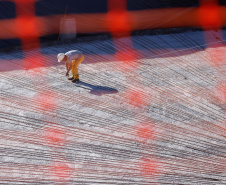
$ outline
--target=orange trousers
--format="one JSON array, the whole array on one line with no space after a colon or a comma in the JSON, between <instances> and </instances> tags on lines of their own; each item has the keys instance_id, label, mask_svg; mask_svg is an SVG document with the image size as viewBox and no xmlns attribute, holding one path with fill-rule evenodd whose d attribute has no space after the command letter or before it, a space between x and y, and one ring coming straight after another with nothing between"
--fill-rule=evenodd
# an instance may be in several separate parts
<instances>
[{"instance_id":1,"label":"orange trousers","mask_svg":"<svg viewBox=\"0 0 226 185\"><path fill-rule=\"evenodd\" d=\"M72 61L72 74L75 79L79 79L78 67L80 63L81 65L82 61L83 63L84 57L83 55L82 57Z\"/></svg>"}]
</instances>

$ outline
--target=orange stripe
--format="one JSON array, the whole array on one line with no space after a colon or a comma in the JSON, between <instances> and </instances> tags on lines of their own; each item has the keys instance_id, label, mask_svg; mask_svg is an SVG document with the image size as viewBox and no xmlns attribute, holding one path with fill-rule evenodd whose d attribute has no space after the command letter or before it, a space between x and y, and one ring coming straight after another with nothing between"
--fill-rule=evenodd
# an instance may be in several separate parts
<instances>
[{"instance_id":1,"label":"orange stripe","mask_svg":"<svg viewBox=\"0 0 226 185\"><path fill-rule=\"evenodd\" d=\"M129 11L128 14L129 25L130 25L132 30L141 30L159 28L182 27L201 27L200 20L198 16L198 8L168 8L166 9L158 9L135 11ZM67 15L75 17L76 21L76 27L77 33L98 33L109 32L109 21L107 13L97 13L95 14L73 14ZM58 34L60 27L60 20L65 15L54 15L52 16L36 17L38 24L39 34L41 35ZM0 39L18 38L18 30L16 30L15 21L17 19L9 19L5 20L0 20ZM226 14L222 13L226 11L226 5L219 8L222 17L223 25L226 25Z\"/></svg>"}]
</instances>

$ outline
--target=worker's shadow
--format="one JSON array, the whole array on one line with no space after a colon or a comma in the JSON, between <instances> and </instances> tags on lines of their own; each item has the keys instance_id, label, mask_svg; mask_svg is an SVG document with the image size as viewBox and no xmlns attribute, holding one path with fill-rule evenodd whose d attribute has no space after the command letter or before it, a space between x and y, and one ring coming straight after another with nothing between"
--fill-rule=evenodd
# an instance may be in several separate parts
<instances>
[{"instance_id":1,"label":"worker's shadow","mask_svg":"<svg viewBox=\"0 0 226 185\"><path fill-rule=\"evenodd\" d=\"M94 94L95 95L100 96L104 94L111 94L118 93L118 90L110 87L105 86L101 86L89 84L85 82L80 81L78 82L73 83L78 87L79 87L90 90L90 94Z\"/></svg>"}]
</instances>

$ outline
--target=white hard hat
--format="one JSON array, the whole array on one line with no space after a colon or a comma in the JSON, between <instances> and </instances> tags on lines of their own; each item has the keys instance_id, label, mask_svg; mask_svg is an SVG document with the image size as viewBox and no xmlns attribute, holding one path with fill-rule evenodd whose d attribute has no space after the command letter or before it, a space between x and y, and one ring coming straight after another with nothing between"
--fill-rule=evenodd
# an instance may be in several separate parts
<instances>
[{"instance_id":1,"label":"white hard hat","mask_svg":"<svg viewBox=\"0 0 226 185\"><path fill-rule=\"evenodd\" d=\"M65 55L64 53L59 53L57 56L58 62L60 62L64 59Z\"/></svg>"}]
</instances>

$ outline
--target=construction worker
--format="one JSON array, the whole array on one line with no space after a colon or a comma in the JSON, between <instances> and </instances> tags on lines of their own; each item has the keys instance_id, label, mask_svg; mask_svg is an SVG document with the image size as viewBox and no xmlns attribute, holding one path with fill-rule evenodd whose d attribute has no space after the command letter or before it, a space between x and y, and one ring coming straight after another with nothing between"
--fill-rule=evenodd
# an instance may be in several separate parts
<instances>
[{"instance_id":1,"label":"construction worker","mask_svg":"<svg viewBox=\"0 0 226 185\"><path fill-rule=\"evenodd\" d=\"M65 53L59 53L57 56L58 62L60 62L62 61L66 63L66 67L67 73L66 71L66 76L69 76L70 69L72 72L72 77L69 77L68 80L72 80L72 82L77 82L79 81L79 77L78 68L79 64L83 62L84 58L84 57L83 53L77 50L72 50Z\"/></svg>"}]
</instances>

